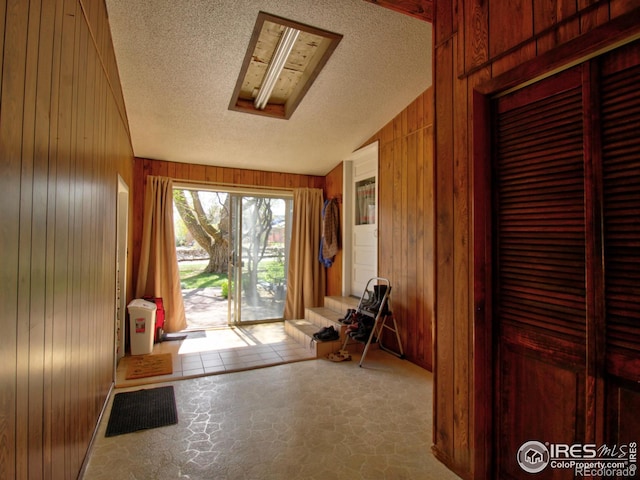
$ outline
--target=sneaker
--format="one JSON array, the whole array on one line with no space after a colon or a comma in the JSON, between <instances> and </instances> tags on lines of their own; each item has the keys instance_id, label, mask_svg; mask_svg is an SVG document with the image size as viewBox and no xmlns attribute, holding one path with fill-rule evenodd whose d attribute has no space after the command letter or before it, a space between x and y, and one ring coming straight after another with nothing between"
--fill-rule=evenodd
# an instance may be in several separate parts
<instances>
[{"instance_id":1,"label":"sneaker","mask_svg":"<svg viewBox=\"0 0 640 480\"><path fill-rule=\"evenodd\" d=\"M313 334L314 339L321 341L330 341L339 339L339 332L332 327L326 327L319 331Z\"/></svg>"}]
</instances>

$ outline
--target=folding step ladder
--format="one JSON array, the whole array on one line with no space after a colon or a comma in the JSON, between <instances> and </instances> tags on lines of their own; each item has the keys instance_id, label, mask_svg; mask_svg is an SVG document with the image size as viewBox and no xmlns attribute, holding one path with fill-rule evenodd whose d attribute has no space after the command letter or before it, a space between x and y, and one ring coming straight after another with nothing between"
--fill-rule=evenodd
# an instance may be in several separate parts
<instances>
[{"instance_id":1,"label":"folding step ladder","mask_svg":"<svg viewBox=\"0 0 640 480\"><path fill-rule=\"evenodd\" d=\"M356 317L362 321L366 321L366 319L373 319L373 325L369 334L364 343L362 338L356 340L353 333L346 335L342 348L344 351L350 338L366 344L362 354L359 365L361 368L369 348L373 341L378 341L379 348L400 358L404 358L404 354L398 328L397 323L390 308L390 300L391 288L390 281L383 277L372 277L367 283L356 309ZM394 332L399 349L399 353L384 346L382 336L384 329ZM392 321L392 326L386 323L390 320ZM374 284L371 290L369 288L372 283Z\"/></svg>"}]
</instances>

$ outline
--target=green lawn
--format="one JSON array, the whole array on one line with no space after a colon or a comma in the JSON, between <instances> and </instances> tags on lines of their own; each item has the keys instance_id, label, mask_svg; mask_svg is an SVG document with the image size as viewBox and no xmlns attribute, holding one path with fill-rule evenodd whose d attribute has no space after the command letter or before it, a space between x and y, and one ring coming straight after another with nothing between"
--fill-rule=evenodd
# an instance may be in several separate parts
<instances>
[{"instance_id":1,"label":"green lawn","mask_svg":"<svg viewBox=\"0 0 640 480\"><path fill-rule=\"evenodd\" d=\"M206 273L202 272L209 262L204 260L202 261L188 261L178 262L182 289L189 289L211 287L220 287L226 282L228 277L227 274Z\"/></svg>"},{"instance_id":2,"label":"green lawn","mask_svg":"<svg viewBox=\"0 0 640 480\"><path fill-rule=\"evenodd\" d=\"M204 273L203 271L209 262L206 259L200 261L186 261L178 262L182 289L190 289L212 287L219 287L223 288L223 295L226 295L228 284L228 274ZM278 261L268 261L261 264L262 268L258 274L259 280L280 284L284 278L284 265Z\"/></svg>"}]
</instances>

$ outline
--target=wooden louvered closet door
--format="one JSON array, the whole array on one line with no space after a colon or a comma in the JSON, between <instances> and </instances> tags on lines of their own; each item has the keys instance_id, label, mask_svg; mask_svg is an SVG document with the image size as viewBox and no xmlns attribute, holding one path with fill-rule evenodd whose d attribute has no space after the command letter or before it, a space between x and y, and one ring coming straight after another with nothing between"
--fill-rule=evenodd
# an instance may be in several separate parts
<instances>
[{"instance_id":1,"label":"wooden louvered closet door","mask_svg":"<svg viewBox=\"0 0 640 480\"><path fill-rule=\"evenodd\" d=\"M495 383L494 440L496 479L531 478L514 461L519 447L526 442L620 444L640 441L640 387L640 169L640 88L640 48L637 42L493 101L494 140L493 165L493 327L495 335L494 379ZM574 478L571 470L545 469L535 479Z\"/></svg>"},{"instance_id":2,"label":"wooden louvered closet door","mask_svg":"<svg viewBox=\"0 0 640 480\"><path fill-rule=\"evenodd\" d=\"M586 235L585 208L582 69L576 68L496 101L494 175L494 324L498 343L496 365L496 426L497 478L522 478L526 475L514 460L520 445L530 440L572 443L584 434L578 419L585 416L584 394L586 371L585 359L586 313L585 239ZM547 470L539 478L564 478Z\"/></svg>"},{"instance_id":3,"label":"wooden louvered closet door","mask_svg":"<svg viewBox=\"0 0 640 480\"><path fill-rule=\"evenodd\" d=\"M605 365L607 401L607 438L609 443L622 444L640 440L640 361L640 117L640 42L630 45L602 59L601 76L602 173L603 207L604 277L605 281L604 306L606 314L605 337Z\"/></svg>"}]
</instances>

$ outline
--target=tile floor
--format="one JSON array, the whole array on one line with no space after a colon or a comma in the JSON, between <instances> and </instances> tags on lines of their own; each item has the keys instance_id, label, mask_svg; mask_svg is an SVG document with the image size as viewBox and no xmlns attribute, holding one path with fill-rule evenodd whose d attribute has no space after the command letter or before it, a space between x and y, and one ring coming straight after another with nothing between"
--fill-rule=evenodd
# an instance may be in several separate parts
<instances>
[{"instance_id":1,"label":"tile floor","mask_svg":"<svg viewBox=\"0 0 640 480\"><path fill-rule=\"evenodd\" d=\"M358 368L358 356L354 355L353 361L336 363L321 359L218 375L213 375L171 382L175 390L179 424L108 438L104 436L112 401L111 397L98 429L83 480L109 480L115 478L143 480L187 479L246 480L333 480L376 479L446 480L459 478L437 461L431 452L432 438L432 374L411 363L379 350L373 350L367 356L362 368ZM137 386L116 391L137 390Z\"/></svg>"},{"instance_id":2,"label":"tile floor","mask_svg":"<svg viewBox=\"0 0 640 480\"><path fill-rule=\"evenodd\" d=\"M296 342L285 333L283 322L277 322L230 328L221 328L189 333L191 338L179 341L167 341L155 344L152 354L165 353L173 353L173 374L132 380L126 380L125 376L128 356L121 360L116 371L116 388L170 381L185 378L237 371L309 359L314 355L307 347Z\"/></svg>"}]
</instances>

